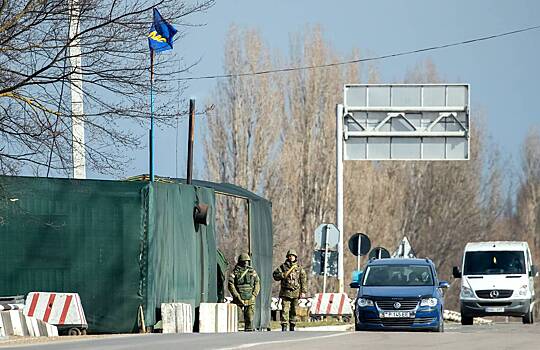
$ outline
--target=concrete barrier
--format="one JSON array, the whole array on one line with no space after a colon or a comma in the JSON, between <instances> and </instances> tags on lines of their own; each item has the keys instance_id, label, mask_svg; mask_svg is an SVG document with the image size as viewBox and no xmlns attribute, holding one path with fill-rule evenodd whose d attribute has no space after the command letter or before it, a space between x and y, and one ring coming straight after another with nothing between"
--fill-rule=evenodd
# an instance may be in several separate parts
<instances>
[{"instance_id":1,"label":"concrete barrier","mask_svg":"<svg viewBox=\"0 0 540 350\"><path fill-rule=\"evenodd\" d=\"M199 333L213 333L238 332L238 308L235 304L215 303L201 303L199 309Z\"/></svg>"},{"instance_id":2,"label":"concrete barrier","mask_svg":"<svg viewBox=\"0 0 540 350\"><path fill-rule=\"evenodd\" d=\"M353 311L351 307L350 299L348 297L346 293L320 293L316 294L311 303L310 312L311 315L320 315L331 316L352 315Z\"/></svg>"},{"instance_id":3,"label":"concrete barrier","mask_svg":"<svg viewBox=\"0 0 540 350\"><path fill-rule=\"evenodd\" d=\"M193 320L193 312L191 304L179 303L161 303L162 329L163 333L192 333L194 321Z\"/></svg>"},{"instance_id":4,"label":"concrete barrier","mask_svg":"<svg viewBox=\"0 0 540 350\"><path fill-rule=\"evenodd\" d=\"M455 322L460 323L461 321L461 313L456 311L448 310L444 310L443 316L444 320L452 321ZM474 324L488 324L492 323L492 321L484 318L474 318Z\"/></svg>"},{"instance_id":5,"label":"concrete barrier","mask_svg":"<svg viewBox=\"0 0 540 350\"><path fill-rule=\"evenodd\" d=\"M23 312L26 316L34 317L47 323L55 325L61 329L68 330L72 328L79 331L75 333L81 334L81 330L86 330L88 326L85 316L80 297L77 293L65 293L43 292L30 292L27 297Z\"/></svg>"},{"instance_id":6,"label":"concrete barrier","mask_svg":"<svg viewBox=\"0 0 540 350\"><path fill-rule=\"evenodd\" d=\"M12 310L10 311L0 311L0 336L23 336L38 337L42 336L47 337L58 336L58 331L56 327L33 317L25 316L21 310Z\"/></svg>"},{"instance_id":7,"label":"concrete barrier","mask_svg":"<svg viewBox=\"0 0 540 350\"><path fill-rule=\"evenodd\" d=\"M0 311L18 310L22 310L24 307L24 303L16 304L11 304L0 303Z\"/></svg>"}]
</instances>

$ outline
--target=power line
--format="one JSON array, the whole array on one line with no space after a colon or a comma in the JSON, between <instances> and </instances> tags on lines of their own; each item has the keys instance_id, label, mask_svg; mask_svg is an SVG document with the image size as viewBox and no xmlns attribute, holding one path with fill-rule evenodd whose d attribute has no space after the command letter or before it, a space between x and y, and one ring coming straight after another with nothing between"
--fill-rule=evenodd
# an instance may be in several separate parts
<instances>
[{"instance_id":1,"label":"power line","mask_svg":"<svg viewBox=\"0 0 540 350\"><path fill-rule=\"evenodd\" d=\"M278 69L273 69L254 72L232 74L210 75L180 78L176 79L180 81L195 80L226 78L261 75L275 73L296 71L312 69L332 67L358 63L379 60L414 54L423 52L436 50L469 44L516 34L533 30L540 29L540 25L536 25L507 32L481 37L468 40L434 46L391 54L338 62L319 65L314 65L298 67L290 67Z\"/></svg>"}]
</instances>

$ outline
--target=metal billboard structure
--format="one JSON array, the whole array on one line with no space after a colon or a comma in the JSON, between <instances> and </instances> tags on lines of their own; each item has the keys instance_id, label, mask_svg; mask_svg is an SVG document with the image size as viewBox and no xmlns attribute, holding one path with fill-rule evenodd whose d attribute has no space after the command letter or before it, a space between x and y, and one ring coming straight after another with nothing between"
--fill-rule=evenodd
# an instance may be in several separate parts
<instances>
[{"instance_id":1,"label":"metal billboard structure","mask_svg":"<svg viewBox=\"0 0 540 350\"><path fill-rule=\"evenodd\" d=\"M463 160L469 158L469 86L461 84L433 85L345 85L344 93L343 118L344 160Z\"/></svg>"},{"instance_id":2,"label":"metal billboard structure","mask_svg":"<svg viewBox=\"0 0 540 350\"><path fill-rule=\"evenodd\" d=\"M340 232L338 269L339 291L343 292L344 287L343 274L343 160L468 160L470 156L470 90L468 84L345 84L344 89L344 103L336 106L336 194L337 198L336 215L337 227Z\"/></svg>"}]
</instances>

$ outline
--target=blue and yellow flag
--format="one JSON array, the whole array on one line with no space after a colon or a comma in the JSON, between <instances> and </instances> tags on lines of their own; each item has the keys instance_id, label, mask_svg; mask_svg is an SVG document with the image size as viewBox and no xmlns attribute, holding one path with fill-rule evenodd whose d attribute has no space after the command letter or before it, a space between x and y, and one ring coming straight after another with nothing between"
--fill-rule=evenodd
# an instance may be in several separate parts
<instances>
[{"instance_id":1,"label":"blue and yellow flag","mask_svg":"<svg viewBox=\"0 0 540 350\"><path fill-rule=\"evenodd\" d=\"M153 10L153 22L148 35L148 41L150 49L156 52L160 52L172 49L173 47L173 38L177 31L174 27L165 21L159 12L155 7Z\"/></svg>"}]
</instances>

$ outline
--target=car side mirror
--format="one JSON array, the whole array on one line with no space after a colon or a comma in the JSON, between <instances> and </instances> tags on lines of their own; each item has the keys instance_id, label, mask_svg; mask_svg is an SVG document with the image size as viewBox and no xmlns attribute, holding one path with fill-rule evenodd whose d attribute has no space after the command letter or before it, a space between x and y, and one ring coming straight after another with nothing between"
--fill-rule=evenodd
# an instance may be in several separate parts
<instances>
[{"instance_id":1,"label":"car side mirror","mask_svg":"<svg viewBox=\"0 0 540 350\"><path fill-rule=\"evenodd\" d=\"M352 282L350 283L350 287L353 288L359 288L360 286L361 280L363 275L363 271L359 271L357 270L352 272Z\"/></svg>"},{"instance_id":2,"label":"car side mirror","mask_svg":"<svg viewBox=\"0 0 540 350\"><path fill-rule=\"evenodd\" d=\"M439 284L439 288L443 288L445 289L449 288L450 285L449 282L445 281L440 281Z\"/></svg>"},{"instance_id":3,"label":"car side mirror","mask_svg":"<svg viewBox=\"0 0 540 350\"><path fill-rule=\"evenodd\" d=\"M461 278L462 276L462 272L460 270L457 266L454 266L453 269L453 277L456 278Z\"/></svg>"}]
</instances>

